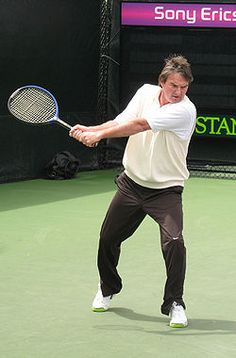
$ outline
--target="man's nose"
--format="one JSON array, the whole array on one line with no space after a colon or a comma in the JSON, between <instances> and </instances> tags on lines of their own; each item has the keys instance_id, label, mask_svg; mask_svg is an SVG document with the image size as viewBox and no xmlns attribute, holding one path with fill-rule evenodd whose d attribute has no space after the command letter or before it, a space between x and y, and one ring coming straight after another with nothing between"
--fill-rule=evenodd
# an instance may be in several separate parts
<instances>
[{"instance_id":1,"label":"man's nose","mask_svg":"<svg viewBox=\"0 0 236 358\"><path fill-rule=\"evenodd\" d=\"M175 92L177 95L181 94L181 88L180 87L176 87Z\"/></svg>"}]
</instances>

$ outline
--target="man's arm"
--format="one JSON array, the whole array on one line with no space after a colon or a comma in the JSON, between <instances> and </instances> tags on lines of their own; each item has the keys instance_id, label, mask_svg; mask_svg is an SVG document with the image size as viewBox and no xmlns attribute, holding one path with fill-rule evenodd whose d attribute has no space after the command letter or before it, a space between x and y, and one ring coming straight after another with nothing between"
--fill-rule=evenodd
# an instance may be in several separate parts
<instances>
[{"instance_id":1,"label":"man's arm","mask_svg":"<svg viewBox=\"0 0 236 358\"><path fill-rule=\"evenodd\" d=\"M78 128L74 129L76 126L70 131L70 135L79 141L88 146L93 146L101 140L106 138L125 137L144 131L151 129L148 123L145 119L138 118L133 119L119 124L115 121L111 121L107 122L102 125L93 127L96 129L91 130L92 127L88 127L88 130L83 131Z\"/></svg>"},{"instance_id":2,"label":"man's arm","mask_svg":"<svg viewBox=\"0 0 236 358\"><path fill-rule=\"evenodd\" d=\"M92 132L98 131L102 129L108 128L116 125L117 123L113 120L111 120L104 123L94 126L85 126L80 124L74 125L70 132L71 133L73 133L77 131L82 131L80 132L89 131L94 131Z\"/></svg>"}]
</instances>

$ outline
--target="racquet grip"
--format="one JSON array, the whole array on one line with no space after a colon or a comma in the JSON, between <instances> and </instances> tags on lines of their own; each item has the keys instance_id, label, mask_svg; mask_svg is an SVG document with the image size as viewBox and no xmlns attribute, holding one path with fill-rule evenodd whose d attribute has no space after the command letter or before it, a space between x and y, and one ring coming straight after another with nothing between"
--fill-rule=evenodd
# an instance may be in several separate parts
<instances>
[{"instance_id":1,"label":"racquet grip","mask_svg":"<svg viewBox=\"0 0 236 358\"><path fill-rule=\"evenodd\" d=\"M68 129L71 130L72 126L62 120L58 118L56 120L59 124Z\"/></svg>"}]
</instances>

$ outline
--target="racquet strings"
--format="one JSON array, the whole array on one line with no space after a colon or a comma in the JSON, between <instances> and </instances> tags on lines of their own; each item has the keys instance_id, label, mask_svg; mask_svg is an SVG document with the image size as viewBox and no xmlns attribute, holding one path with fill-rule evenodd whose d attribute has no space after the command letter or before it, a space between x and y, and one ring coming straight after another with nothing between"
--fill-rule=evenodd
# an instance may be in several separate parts
<instances>
[{"instance_id":1,"label":"racquet strings","mask_svg":"<svg viewBox=\"0 0 236 358\"><path fill-rule=\"evenodd\" d=\"M14 95L13 95L9 104L9 108L12 114L18 118L24 121L31 123L45 123L51 119L55 116L57 111L57 107L52 97L46 92L38 88L28 87L29 88L24 88L20 90Z\"/></svg>"}]
</instances>

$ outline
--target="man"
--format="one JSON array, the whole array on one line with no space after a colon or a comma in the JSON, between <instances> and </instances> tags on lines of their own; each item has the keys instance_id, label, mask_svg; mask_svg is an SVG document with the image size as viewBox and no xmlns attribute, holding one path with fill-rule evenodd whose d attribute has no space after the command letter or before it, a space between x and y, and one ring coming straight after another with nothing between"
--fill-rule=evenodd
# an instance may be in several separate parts
<instances>
[{"instance_id":1,"label":"man","mask_svg":"<svg viewBox=\"0 0 236 358\"><path fill-rule=\"evenodd\" d=\"M122 288L122 281L117 269L122 242L132 235L147 215L153 218L160 227L161 246L166 268L167 277L161 309L162 313L170 316L170 327L184 327L188 324L185 312L185 304L183 300L183 293L186 264L186 253L182 233L183 228L182 197L184 182L189 175L186 165L186 159L189 143L195 127L196 115L196 108L186 95L189 86L193 79L191 71L191 67L186 58L180 55L174 55L166 59L164 67L159 76L159 86L145 84L139 89L129 103L125 110L114 119L98 126L90 127L79 125L74 126L70 132L71 136L88 146L92 147L105 138L129 136L123 158L124 172L117 179L118 190L111 203L101 229L98 254L98 267L100 278L98 291L93 302L93 311L106 311L109 307L112 296L120 292Z\"/></svg>"}]
</instances>

